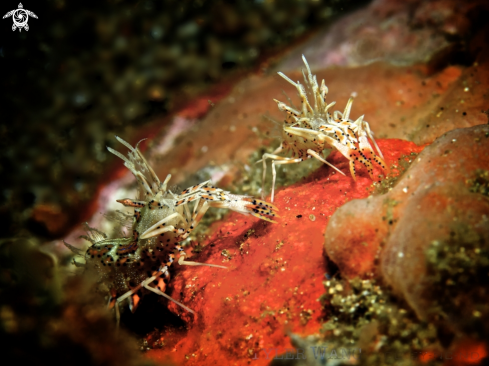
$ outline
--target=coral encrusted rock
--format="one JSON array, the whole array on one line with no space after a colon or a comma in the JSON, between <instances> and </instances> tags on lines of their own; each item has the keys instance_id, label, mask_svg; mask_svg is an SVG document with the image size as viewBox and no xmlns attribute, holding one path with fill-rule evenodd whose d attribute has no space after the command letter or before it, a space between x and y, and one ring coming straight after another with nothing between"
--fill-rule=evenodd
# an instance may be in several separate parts
<instances>
[{"instance_id":1,"label":"coral encrusted rock","mask_svg":"<svg viewBox=\"0 0 489 366\"><path fill-rule=\"evenodd\" d=\"M329 257L338 265L341 272L348 277L376 275L382 277L398 296L403 297L422 319L437 320L440 313L444 315L446 325L453 330L480 337L488 334L489 314L488 300L489 268L489 125L480 125L468 128L453 130L437 139L415 158L411 166L387 193L349 202L337 210L331 219L325 234L325 250ZM361 267L354 254L360 246L365 253Z\"/></svg>"}]
</instances>

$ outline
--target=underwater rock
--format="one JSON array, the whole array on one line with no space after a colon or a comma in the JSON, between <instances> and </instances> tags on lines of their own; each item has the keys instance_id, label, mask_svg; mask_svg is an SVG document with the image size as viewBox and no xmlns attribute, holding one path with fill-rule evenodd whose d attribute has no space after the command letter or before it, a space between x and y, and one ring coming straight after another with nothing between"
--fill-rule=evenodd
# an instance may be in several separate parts
<instances>
[{"instance_id":1,"label":"underwater rock","mask_svg":"<svg viewBox=\"0 0 489 366\"><path fill-rule=\"evenodd\" d=\"M390 168L390 172L381 184L376 183L376 188L368 187L364 199L353 200L338 207L331 217L326 230L324 248L328 257L339 266L341 273L348 278L361 277L372 277L375 273L375 260L380 252L381 246L389 231L389 225L393 225L393 219L391 202L387 200L376 200L379 196L366 196L370 193L390 190L397 180L400 174L404 173L405 169L423 148L407 141L394 140L389 140L389 148L382 148L387 163Z\"/></svg>"},{"instance_id":2,"label":"underwater rock","mask_svg":"<svg viewBox=\"0 0 489 366\"><path fill-rule=\"evenodd\" d=\"M216 222L194 248L193 261L226 265L228 269L180 266L176 265L168 289L168 294L197 312L197 318L172 303L163 302L173 314L178 314L185 323L187 329L175 328L169 324L162 330L152 332L146 338L151 349L146 355L157 361L169 359L178 364L201 365L243 363L249 361L256 365L267 365L275 355L283 354L293 347L287 331L303 336L318 333L323 321L322 307L318 300L324 292L323 282L330 274L323 254L323 235L330 215L348 200L366 197L372 184L366 169L358 167L356 184L349 175L348 161L338 152L334 152L328 160L348 175L337 174L331 168L323 166L297 184L277 190L275 203L280 210L277 224L259 222L252 218L232 214L223 222ZM378 139L378 143L388 165L395 163L400 157L423 149L410 142ZM138 316L139 308L133 316Z\"/></svg>"},{"instance_id":3,"label":"underwater rock","mask_svg":"<svg viewBox=\"0 0 489 366\"><path fill-rule=\"evenodd\" d=\"M284 99L283 91L294 100L296 93L291 86L284 85L282 78L278 75L267 76L269 69L266 73L260 72L232 85L235 80L230 80L202 96L185 102L185 107L174 116L144 130L133 131L132 143L149 136L149 143L143 143L142 148L147 148L147 156L159 175L164 176L170 172L173 176L172 181L184 187L211 177L217 184L221 177L234 188L249 185L241 182L250 165L249 159L250 154L272 147L281 135L279 124L264 120L264 114L276 121L282 121L283 113L276 106L272 98ZM377 138L397 138L412 141L419 145L431 142L441 135L453 129L487 123L489 96L485 91L489 86L489 53L486 49L484 35L481 31L466 47L467 56L477 61L465 66L459 63L439 65L435 67L429 63L399 67L380 62L353 68L339 68L317 71L317 79L324 79L330 91L327 100L335 100L338 106L344 106L350 96L355 95L352 112L355 117L364 114ZM115 207L94 204L83 210L86 221L93 213L104 212ZM120 164L120 170L107 173L106 181L126 173L126 169ZM294 80L302 80L301 72L287 73ZM205 174L194 179L206 169L214 171L210 176ZM120 188L118 183L110 182L113 188L127 189L127 184ZM259 191L247 190L240 193L258 195ZM62 207L62 212L70 212L66 207ZM112 196L106 202L115 202Z\"/></svg>"},{"instance_id":4,"label":"underwater rock","mask_svg":"<svg viewBox=\"0 0 489 366\"><path fill-rule=\"evenodd\" d=\"M394 218L397 222L391 230L381 257L381 269L384 280L393 287L394 291L403 296L422 319L437 317L441 311L448 318L444 320L452 328L480 335L489 335L489 278L489 201L487 193L489 182L489 126L484 125L453 131L438 139L419 156L420 162L416 162L397 185L388 195L390 199L400 203Z\"/></svg>"},{"instance_id":5,"label":"underwater rock","mask_svg":"<svg viewBox=\"0 0 489 366\"><path fill-rule=\"evenodd\" d=\"M401 1L391 0L373 0L369 5L342 17L332 25L325 26L310 40L296 49L280 62L278 66L281 71L289 71L300 67L300 55L304 54L313 68L322 68L336 66L354 67L369 64L376 61L381 61L395 65L407 65L430 62L458 63L463 60L462 51L467 38L477 32L484 23L485 14L489 11L487 2L480 0L461 1L455 0L428 1L418 0Z\"/></svg>"},{"instance_id":6,"label":"underwater rock","mask_svg":"<svg viewBox=\"0 0 489 366\"><path fill-rule=\"evenodd\" d=\"M376 138L395 138L412 141L419 145L430 143L442 134L454 129L487 123L488 117L485 111L489 102L489 97L485 92L489 84L489 62L468 67L452 66L433 72L425 65L398 67L382 63L377 63L356 68L330 69L317 71L317 80L324 79L330 91L328 101L337 101L337 106L344 106L351 95L355 95L352 110L354 117L364 113ZM164 175L170 172L176 181L180 181L212 162L216 166L231 163L237 165L246 164L250 154L265 146L272 145L273 141L281 136L280 122L264 121L264 114L274 121L282 121L283 113L273 104L273 98L284 99L283 91L294 100L296 92L292 86L284 85L281 76L263 76L253 75L237 84L231 93L211 107L208 114L197 122L188 123L192 127L177 137L178 147L173 147L161 153L160 144L167 145L167 137L180 121L176 119L171 126L164 129L152 142L153 147L148 150L150 158L157 163L157 174ZM294 80L302 80L302 75L299 70L288 74ZM233 182L240 178L235 172L231 172Z\"/></svg>"},{"instance_id":7,"label":"underwater rock","mask_svg":"<svg viewBox=\"0 0 489 366\"><path fill-rule=\"evenodd\" d=\"M443 134L453 129L472 126L489 122L486 112L489 96L485 91L489 85L489 62L464 68L459 66L449 66L434 73L425 65L398 67L382 63L378 63L351 69L329 69L317 72L318 80L324 79L330 91L327 100L335 100L339 106L345 105L350 95L355 94L352 112L365 114L365 119L369 124L376 137L395 138L412 141L419 145L430 143ZM287 74L294 80L301 80L300 72Z\"/></svg>"},{"instance_id":8,"label":"underwater rock","mask_svg":"<svg viewBox=\"0 0 489 366\"><path fill-rule=\"evenodd\" d=\"M382 223L382 219L379 215L379 206L372 203L372 198L350 201L338 209L330 219L325 236L325 250L328 257L339 267L341 274L349 278L353 278L358 276L365 277L373 277L375 269L375 259L378 255L382 243L389 229Z\"/></svg>"},{"instance_id":9,"label":"underwater rock","mask_svg":"<svg viewBox=\"0 0 489 366\"><path fill-rule=\"evenodd\" d=\"M396 294L404 298L421 319L439 319L440 310L445 314L447 326L471 334L488 335L489 309L487 305L489 298L487 273L489 269L489 200L487 195L489 180L487 169L489 165L489 126L482 125L451 131L438 139L415 158L411 166L387 193L347 203L335 212L325 233L325 249L327 254L339 267L342 274L348 277L365 276L375 272L391 286ZM361 267L357 264L361 260L351 253L362 255L363 263ZM380 267L376 268L375 255L380 258ZM368 244L364 249L361 245L362 240Z\"/></svg>"}]
</instances>

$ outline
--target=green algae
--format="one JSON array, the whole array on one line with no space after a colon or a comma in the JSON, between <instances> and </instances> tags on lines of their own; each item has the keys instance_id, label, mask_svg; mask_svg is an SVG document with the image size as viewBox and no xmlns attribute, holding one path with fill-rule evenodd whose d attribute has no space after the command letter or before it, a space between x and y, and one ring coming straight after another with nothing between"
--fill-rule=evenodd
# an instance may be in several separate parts
<instances>
[{"instance_id":1,"label":"green algae","mask_svg":"<svg viewBox=\"0 0 489 366\"><path fill-rule=\"evenodd\" d=\"M418 153L412 152L408 155L403 155L398 159L398 163L391 166L390 171L386 176L381 178L380 182L374 182L369 189L370 193L374 195L381 195L386 193L393 189L399 180L404 174L408 170L409 166L413 163Z\"/></svg>"},{"instance_id":2,"label":"green algae","mask_svg":"<svg viewBox=\"0 0 489 366\"><path fill-rule=\"evenodd\" d=\"M275 140L268 146L262 147L251 154L246 165L240 166L240 174L241 178L233 187L233 191L239 194L244 194L256 196L260 196L262 189L263 166L262 162L257 163L265 153L272 153L279 145L279 141ZM315 159L308 159L300 163L276 166L276 181L275 190L280 187L288 186L298 182L323 165L324 164ZM272 185L272 172L271 161L267 159L267 167L264 188L266 196L271 193ZM328 156L330 150L325 150L324 158Z\"/></svg>"},{"instance_id":3,"label":"green algae","mask_svg":"<svg viewBox=\"0 0 489 366\"><path fill-rule=\"evenodd\" d=\"M478 193L489 197L489 171L481 169L477 169L474 174L474 178L467 180L466 183L468 186L470 191L474 193Z\"/></svg>"},{"instance_id":4,"label":"green algae","mask_svg":"<svg viewBox=\"0 0 489 366\"><path fill-rule=\"evenodd\" d=\"M489 251L484 237L465 224L452 225L450 234L447 238L432 241L426 251L427 279L429 283L429 293L422 294L431 300L433 305L429 312L434 319L439 314L448 319L453 327L471 336L487 340L489 329L487 325L489 321L489 307L487 301L489 297Z\"/></svg>"},{"instance_id":5,"label":"green algae","mask_svg":"<svg viewBox=\"0 0 489 366\"><path fill-rule=\"evenodd\" d=\"M437 339L437 332L435 324L418 320L414 312L405 304L394 298L388 289L383 288L373 280L361 280L357 278L352 280L332 279L324 282L326 294L322 296L321 300L329 319L323 326L322 330L323 342L344 347L357 347L362 349L361 353L362 365L414 365L419 363L419 359L427 350L436 351L441 349ZM436 361L432 364L442 363Z\"/></svg>"},{"instance_id":6,"label":"green algae","mask_svg":"<svg viewBox=\"0 0 489 366\"><path fill-rule=\"evenodd\" d=\"M361 280L357 278L352 280L334 278L324 282L326 293L320 298L328 318L323 325L320 338L314 341L313 346L321 347L327 345L331 348L354 347L362 350L360 358L362 365L419 365L422 358L429 359L429 364L435 365L444 363L450 354L447 350L454 339L466 336L483 340L487 339L489 319L489 308L487 300L489 296L489 253L485 237L466 224L457 224L452 226L449 237L432 241L425 253L427 272L424 279L427 290L419 296L430 302L427 319L420 320L407 304L395 297L389 288L385 288L374 280ZM385 204L395 205L394 201Z\"/></svg>"},{"instance_id":7,"label":"green algae","mask_svg":"<svg viewBox=\"0 0 489 366\"><path fill-rule=\"evenodd\" d=\"M386 205L387 207L386 212L386 216L382 217L382 219L387 221L391 226L396 220L394 216L394 212L393 208L399 204L400 202L393 199L386 198L383 203L385 207Z\"/></svg>"}]
</instances>

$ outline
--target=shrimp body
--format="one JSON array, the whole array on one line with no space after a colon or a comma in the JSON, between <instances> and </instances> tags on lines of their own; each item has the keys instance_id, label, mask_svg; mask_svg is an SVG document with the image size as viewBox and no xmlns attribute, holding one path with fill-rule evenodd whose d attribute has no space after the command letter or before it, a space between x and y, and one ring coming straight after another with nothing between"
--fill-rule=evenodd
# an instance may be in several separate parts
<instances>
[{"instance_id":1,"label":"shrimp body","mask_svg":"<svg viewBox=\"0 0 489 366\"><path fill-rule=\"evenodd\" d=\"M125 165L137 179L140 191L138 200L127 198L117 200L123 205L134 209L132 228L132 234L128 237L108 239L104 233L87 226L87 236L83 237L92 243L84 255L85 259L85 268L98 274L100 283L109 290L109 307L115 307L117 323L120 319L119 304L128 299L130 310L135 311L142 296L151 291L165 297L191 312L189 308L168 296L165 291L170 278L170 267L175 261L180 265L226 267L214 264L193 262L187 260L188 255L180 243L185 240L196 227L208 209L212 207L225 208L272 222L278 210L274 205L248 196L235 195L213 186L210 180L188 188L178 194L166 188L172 175L168 175L163 183L159 179L138 148L117 137L118 141L128 148L130 153L126 156L110 148L108 150L123 160ZM80 255L81 251L66 243L67 248ZM84 265L74 262L80 266Z\"/></svg>"},{"instance_id":2,"label":"shrimp body","mask_svg":"<svg viewBox=\"0 0 489 366\"><path fill-rule=\"evenodd\" d=\"M265 195L264 184L266 173L266 159L272 160L272 175L273 179L271 200L273 203L275 180L276 176L275 165L298 163L313 157L330 166L341 174L345 174L325 160L322 156L322 150L330 148L338 150L350 163L350 170L352 177L356 181L355 164L356 160L366 167L371 178L374 179L372 162L377 163L382 169L386 168L383 159L383 155L375 141L368 123L361 116L355 120L349 119L354 98L350 98L343 112L337 111L329 112L336 102L326 103L328 90L323 79L320 87L314 74L312 75L310 68L304 56L302 56L308 73L303 70L304 86L299 81L295 82L281 72L277 73L295 87L301 100L301 109L295 109L275 99L279 109L287 114L283 125L282 144L271 154L265 153L258 162L263 162L262 199ZM277 155L282 152L290 153L291 157ZM375 154L368 139L374 144L377 154Z\"/></svg>"}]
</instances>

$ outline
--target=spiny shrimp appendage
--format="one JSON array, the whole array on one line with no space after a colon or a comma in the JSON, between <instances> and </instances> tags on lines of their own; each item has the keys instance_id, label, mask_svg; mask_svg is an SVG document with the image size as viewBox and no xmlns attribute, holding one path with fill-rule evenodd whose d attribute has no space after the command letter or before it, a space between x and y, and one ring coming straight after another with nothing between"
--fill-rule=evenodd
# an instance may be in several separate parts
<instances>
[{"instance_id":1,"label":"spiny shrimp appendage","mask_svg":"<svg viewBox=\"0 0 489 366\"><path fill-rule=\"evenodd\" d=\"M167 176L163 183L159 179L140 151L137 144L134 148L125 141L117 137L115 138L129 149L128 157L108 147L109 151L123 160L125 165L133 174L137 180L140 190L138 199L125 198L116 201L127 207L134 209L132 233L129 237L110 239L103 233L86 225L87 235L83 237L92 244L85 253L67 243L64 244L76 255L85 257L85 264L74 261L76 265L98 274L100 281L109 291L108 307L115 308L117 323L120 319L119 304L128 299L131 311L135 311L142 296L150 291L165 297L192 313L191 309L165 294L166 285L170 279L169 269L175 260L179 265L204 266L227 268L220 265L201 263L186 260L188 256L180 243L188 238L210 207L226 208L246 215L250 215L273 223L278 210L273 204L247 196L235 195L214 186L208 181L188 188L178 194L166 189L171 176Z\"/></svg>"},{"instance_id":2,"label":"spiny shrimp appendage","mask_svg":"<svg viewBox=\"0 0 489 366\"><path fill-rule=\"evenodd\" d=\"M297 109L275 99L279 109L287 114L283 127L283 140L280 146L271 154L266 152L258 162L263 162L262 193L262 200L265 196L264 184L266 175L266 159L272 160L272 183L271 202L273 202L276 176L275 165L299 163L305 159L313 157L328 165L343 175L345 174L325 160L322 156L322 150L329 148L333 148L339 151L349 162L351 175L356 181L355 164L356 160L366 167L370 176L374 181L372 161L378 164L382 169L386 169L382 153L374 139L368 123L364 120L362 116L355 120L349 119L354 98L350 98L343 113L339 111L329 112L336 102L326 103L328 91L324 79L319 87L316 76L312 74L309 66L304 56L302 57L307 70L302 70L305 87L299 81L295 82L281 72L277 73L297 89L301 102L301 109ZM291 153L291 157L276 155L281 152ZM376 154L370 144L369 139L374 143Z\"/></svg>"}]
</instances>

